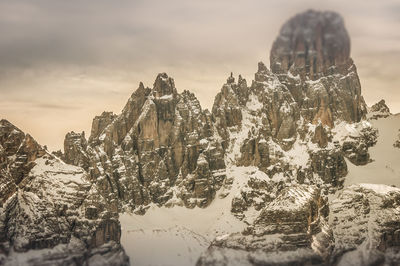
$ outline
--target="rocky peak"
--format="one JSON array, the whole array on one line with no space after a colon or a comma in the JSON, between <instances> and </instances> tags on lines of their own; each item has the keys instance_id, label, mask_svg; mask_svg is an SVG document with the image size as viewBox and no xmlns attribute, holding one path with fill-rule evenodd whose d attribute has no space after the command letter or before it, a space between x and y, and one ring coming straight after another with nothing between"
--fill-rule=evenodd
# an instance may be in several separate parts
<instances>
[{"instance_id":1,"label":"rocky peak","mask_svg":"<svg viewBox=\"0 0 400 266\"><path fill-rule=\"evenodd\" d=\"M169 95L173 96L177 96L177 91L175 87L174 80L165 73L161 73L159 74L158 74L156 79L154 83L153 91L153 95L155 98L168 97Z\"/></svg>"},{"instance_id":2,"label":"rocky peak","mask_svg":"<svg viewBox=\"0 0 400 266\"><path fill-rule=\"evenodd\" d=\"M332 132L340 123L353 123L359 125L360 120L365 118L366 106L361 93L361 87L356 68L350 57L350 41L342 19L337 13L327 12L308 11L292 18L283 26L281 32L271 50L271 71L260 61L253 83L249 86L240 80L236 83L232 73L215 98L212 111L215 127L222 138L227 160L243 166L255 165L272 177L284 168L286 174L290 171L297 172L297 178L301 183L304 178L315 181L319 179L328 186L339 187L343 184L343 177L348 173L344 157L355 156L350 160L358 164L369 162L368 147L372 146L373 142L365 141L362 132L350 141L334 143ZM292 160L285 160L285 153L296 147L302 147L308 154L308 162L300 166L292 164ZM372 131L364 134L376 140ZM327 166L333 171L326 171Z\"/></svg>"},{"instance_id":3,"label":"rocky peak","mask_svg":"<svg viewBox=\"0 0 400 266\"><path fill-rule=\"evenodd\" d=\"M115 204L120 208L127 208L142 214L145 206L152 202L158 204L165 204L172 198L180 200L179 204L191 207L198 206L203 207L209 204L215 195L215 191L221 186L224 176L223 172L225 168L221 144L214 139L214 129L210 112L202 110L199 102L193 93L185 90L181 93L177 92L173 79L165 73L157 74L153 89L147 88L141 83L136 91L132 94L120 115L105 112L93 120L92 135L88 145L83 134L68 133L65 140L66 162L83 167L89 171L93 180L97 180L102 188L100 192L107 198L110 203ZM176 194L175 186L180 188ZM241 83L245 83L245 79L241 79Z\"/></svg>"},{"instance_id":4,"label":"rocky peak","mask_svg":"<svg viewBox=\"0 0 400 266\"><path fill-rule=\"evenodd\" d=\"M351 64L350 55L350 39L341 16L334 12L321 12L309 10L305 12L297 15L284 24L278 37L273 44L270 56L271 60L271 68L273 72L278 74L288 72L290 69L295 75L299 74L303 78L307 77L313 80L315 80L329 73L331 68L337 68L341 71L346 71Z\"/></svg>"},{"instance_id":5,"label":"rocky peak","mask_svg":"<svg viewBox=\"0 0 400 266\"><path fill-rule=\"evenodd\" d=\"M367 114L366 105L361 94L361 87L356 68L350 56L350 40L341 16L333 12L322 12L310 10L292 17L284 24L272 47L270 54L270 64L272 72L276 74L282 84L287 87L300 108L301 115L308 123L317 124L321 121L324 126L334 127L336 120L351 122L359 122Z\"/></svg>"},{"instance_id":6,"label":"rocky peak","mask_svg":"<svg viewBox=\"0 0 400 266\"><path fill-rule=\"evenodd\" d=\"M4 119L0 121L0 146L2 146L2 153L0 157L3 157L4 164L0 168L3 168L9 171L13 180L5 181L3 182L15 182L13 183L18 184L26 177L29 172L35 165L34 161L38 158L42 157L46 152L44 148L40 145L28 134L23 133L22 131L8 121Z\"/></svg>"},{"instance_id":7,"label":"rocky peak","mask_svg":"<svg viewBox=\"0 0 400 266\"><path fill-rule=\"evenodd\" d=\"M227 84L231 84L235 83L235 78L233 76L233 72L231 72L231 73L227 80Z\"/></svg>"},{"instance_id":8,"label":"rocky peak","mask_svg":"<svg viewBox=\"0 0 400 266\"><path fill-rule=\"evenodd\" d=\"M389 108L386 104L385 100L383 99L380 100L380 101L372 106L371 109L372 112L385 112L390 113L390 109Z\"/></svg>"},{"instance_id":9,"label":"rocky peak","mask_svg":"<svg viewBox=\"0 0 400 266\"><path fill-rule=\"evenodd\" d=\"M258 65L258 69L256 73L255 74L255 81L258 82L262 82L267 81L268 77L272 76L270 71L265 65L263 62L259 62Z\"/></svg>"},{"instance_id":10,"label":"rocky peak","mask_svg":"<svg viewBox=\"0 0 400 266\"><path fill-rule=\"evenodd\" d=\"M20 130L8 121L4 119L3 118L0 122L0 141L2 145L3 149L3 152L8 156L9 156L16 153L20 145L25 137L25 134Z\"/></svg>"},{"instance_id":11,"label":"rocky peak","mask_svg":"<svg viewBox=\"0 0 400 266\"><path fill-rule=\"evenodd\" d=\"M389 107L386 104L385 100L383 99L377 103L371 106L373 107L370 108L370 112L368 116L371 119L385 118L389 116L391 114L390 111Z\"/></svg>"},{"instance_id":12,"label":"rocky peak","mask_svg":"<svg viewBox=\"0 0 400 266\"><path fill-rule=\"evenodd\" d=\"M87 177L87 173L81 168L63 163L57 158L50 154L28 134L24 133L6 120L0 120L0 265L15 265L21 263L20 258L24 257L23 264L40 265L129 265L128 259L119 243L120 237L120 226L118 220L118 215L99 193L96 184L91 184ZM67 134L66 142L75 148L79 145L87 145L83 134L71 132ZM79 156L78 152L66 150L67 158L76 162L75 156Z\"/></svg>"},{"instance_id":13,"label":"rocky peak","mask_svg":"<svg viewBox=\"0 0 400 266\"><path fill-rule=\"evenodd\" d=\"M104 111L100 116L96 116L93 120L92 124L91 133L89 140L89 142L98 137L101 132L116 118L116 115L112 112L106 112Z\"/></svg>"},{"instance_id":14,"label":"rocky peak","mask_svg":"<svg viewBox=\"0 0 400 266\"><path fill-rule=\"evenodd\" d=\"M203 109L195 95L186 90L179 94L173 79L165 73L158 74L152 88L140 84L136 91L132 93L121 113L104 112L93 119L90 139L86 142L85 133L66 133L64 144L65 153L56 153L66 164L49 154L29 135L24 133L7 121L0 120L0 265L4 251L13 255L12 247L17 252L58 246L46 257L49 263L66 264L73 260L78 264L96 265L96 258L106 258L105 265L123 265L128 262L119 244L120 232L117 214L125 211L143 215L151 205L166 206L207 207L217 196L224 199L233 214L249 226L245 230L216 239L196 265L234 264L247 265L330 265L331 260L353 250L365 240L365 232L371 233L378 232L382 243L371 247L384 249L400 244L398 229L399 191L390 189L391 194L381 197L363 188L354 188L340 196L338 201L333 203L333 212L329 215L329 197L342 188L348 171L346 157L352 163L358 165L370 162L368 148L376 143L376 133L366 121L359 122L365 115L365 106L355 65L350 58L350 42L341 17L335 13L308 11L294 17L283 26L271 52L271 71L261 61L250 86L240 74L236 80L232 72L215 98L212 113ZM381 205L385 205L387 218L384 225L374 224ZM373 112L390 112L383 101L373 106ZM352 229L353 220L364 230L359 233ZM368 217L369 208L365 203L370 203L372 216ZM243 254L242 261L237 260L236 254ZM359 216L358 209L368 216ZM348 235L356 238L347 240Z\"/></svg>"},{"instance_id":15,"label":"rocky peak","mask_svg":"<svg viewBox=\"0 0 400 266\"><path fill-rule=\"evenodd\" d=\"M86 151L88 144L84 132L80 133L76 133L72 131L67 133L64 140L64 154L63 159L66 163L82 167L88 171L89 163L87 156Z\"/></svg>"}]
</instances>

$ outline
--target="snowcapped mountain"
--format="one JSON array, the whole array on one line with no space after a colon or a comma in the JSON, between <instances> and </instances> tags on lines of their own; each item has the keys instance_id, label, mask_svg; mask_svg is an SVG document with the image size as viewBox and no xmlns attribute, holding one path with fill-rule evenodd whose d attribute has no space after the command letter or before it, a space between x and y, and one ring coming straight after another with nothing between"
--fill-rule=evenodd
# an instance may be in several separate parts
<instances>
[{"instance_id":1,"label":"snowcapped mountain","mask_svg":"<svg viewBox=\"0 0 400 266\"><path fill-rule=\"evenodd\" d=\"M106 111L93 119L91 134L87 141L84 133L71 132L66 135L63 152L51 153L6 120L0 122L0 201L0 264L13 265L63 264L126 265L175 265L395 265L400 263L400 189L399 142L400 116L391 114L384 100L368 109L361 94L361 87L355 64L350 56L350 39L340 15L332 12L318 12L310 10L295 16L284 24L272 47L270 58L270 70L260 61L253 81L249 83L239 75L237 82L232 73L216 97L211 111L203 110L194 94L186 90L179 94L173 79L165 73L158 74L152 88L140 84L119 115Z\"/></svg>"},{"instance_id":2,"label":"snowcapped mountain","mask_svg":"<svg viewBox=\"0 0 400 266\"><path fill-rule=\"evenodd\" d=\"M87 173L82 168L66 164L47 151L41 146L29 135L24 133L6 120L0 120L0 137L1 141L0 152L1 163L0 172L1 181L0 192L1 197L0 214L0 265L80 265L86 263L100 265L126 265L130 263L119 242L121 232L118 218L118 213L109 206L99 192L99 187L91 182Z\"/></svg>"}]
</instances>

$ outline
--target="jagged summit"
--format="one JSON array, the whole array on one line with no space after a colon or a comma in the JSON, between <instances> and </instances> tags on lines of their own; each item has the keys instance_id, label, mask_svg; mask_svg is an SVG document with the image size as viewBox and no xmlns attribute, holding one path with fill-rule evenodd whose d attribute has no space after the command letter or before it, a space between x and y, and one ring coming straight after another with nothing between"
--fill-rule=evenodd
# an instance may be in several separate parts
<instances>
[{"instance_id":1,"label":"jagged summit","mask_svg":"<svg viewBox=\"0 0 400 266\"><path fill-rule=\"evenodd\" d=\"M390 111L389 107L386 104L385 100L383 99L380 100L380 101L371 106L370 111L370 112L368 115L368 117L372 119L383 118L387 117L391 114Z\"/></svg>"},{"instance_id":2,"label":"jagged summit","mask_svg":"<svg viewBox=\"0 0 400 266\"><path fill-rule=\"evenodd\" d=\"M281 82L286 85L298 104L303 117L314 124L318 124L319 119L325 126L333 127L336 120L343 120L349 122L357 122L364 118L367 111L366 105L361 93L361 86L355 65L350 57L350 40L342 18L339 14L332 12L322 12L310 10L292 17L284 24L272 47L270 54L270 63L272 72L276 74Z\"/></svg>"},{"instance_id":3,"label":"jagged summit","mask_svg":"<svg viewBox=\"0 0 400 266\"><path fill-rule=\"evenodd\" d=\"M162 97L171 95L171 97L175 95L177 95L177 91L175 87L174 80L165 73L162 73L158 74L154 83L153 90L153 96L157 98L161 98Z\"/></svg>"},{"instance_id":4,"label":"jagged summit","mask_svg":"<svg viewBox=\"0 0 400 266\"><path fill-rule=\"evenodd\" d=\"M58 158L50 154L28 134L26 134L5 119L0 121L0 265L81 265L85 264L108 265L128 265L129 261L120 244L120 225L118 221L118 214L112 208L98 193L99 187L89 181L88 175L82 168L61 162ZM76 139L76 134L68 133L69 137ZM67 157L71 164L75 162L74 158Z\"/></svg>"},{"instance_id":5,"label":"jagged summit","mask_svg":"<svg viewBox=\"0 0 400 266\"><path fill-rule=\"evenodd\" d=\"M177 92L173 79L165 73L159 73L156 78L152 89L146 87L141 83L138 88L129 99L121 114L104 113L94 118L92 126L92 132L87 146L82 135L67 134L64 148L65 152L65 158L76 158L75 165L83 166L87 165L92 178L102 183L104 196L113 202L117 202L120 209L127 209L137 212L145 212L143 208L151 203L160 204L180 204L189 207L199 206L204 207L209 204L222 184L225 166L221 144L217 141L212 123L211 112L203 111L195 95L186 90L181 93Z\"/></svg>"}]
</instances>

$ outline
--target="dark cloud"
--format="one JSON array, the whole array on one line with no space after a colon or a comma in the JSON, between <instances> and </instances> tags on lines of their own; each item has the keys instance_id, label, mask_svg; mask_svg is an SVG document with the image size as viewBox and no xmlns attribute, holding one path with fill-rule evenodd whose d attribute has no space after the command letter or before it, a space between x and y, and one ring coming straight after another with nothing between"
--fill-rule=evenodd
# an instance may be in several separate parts
<instances>
[{"instance_id":1,"label":"dark cloud","mask_svg":"<svg viewBox=\"0 0 400 266\"><path fill-rule=\"evenodd\" d=\"M51 103L36 103L35 106L39 108L48 109L56 109L67 110L72 109L76 110L77 109L81 109L75 106L59 104Z\"/></svg>"}]
</instances>

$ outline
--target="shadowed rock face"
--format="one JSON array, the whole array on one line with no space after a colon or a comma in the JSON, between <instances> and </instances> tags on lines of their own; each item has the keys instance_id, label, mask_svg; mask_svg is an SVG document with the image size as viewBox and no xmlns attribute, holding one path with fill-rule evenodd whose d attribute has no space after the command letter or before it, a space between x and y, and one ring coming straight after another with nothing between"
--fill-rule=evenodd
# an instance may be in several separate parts
<instances>
[{"instance_id":1,"label":"shadowed rock face","mask_svg":"<svg viewBox=\"0 0 400 266\"><path fill-rule=\"evenodd\" d=\"M312 80L316 80L323 76L333 74L331 67L338 69L339 73L346 74L348 68L352 63L350 56L350 39L341 16L333 12L321 12L311 10L297 15L284 24L277 39L275 40L270 54L271 62L271 69L274 73L283 74L291 70L294 75L300 74L303 79L307 77Z\"/></svg>"},{"instance_id":2,"label":"shadowed rock face","mask_svg":"<svg viewBox=\"0 0 400 266\"><path fill-rule=\"evenodd\" d=\"M334 126L337 119L349 122L358 122L367 112L365 103L361 93L361 87L356 68L350 56L350 40L341 16L333 12L321 12L310 10L309 11L296 15L283 25L280 32L271 49L270 58L271 71L277 75L282 83L286 85L299 105L302 116L309 121L316 125L320 120L323 125Z\"/></svg>"},{"instance_id":3,"label":"shadowed rock face","mask_svg":"<svg viewBox=\"0 0 400 266\"><path fill-rule=\"evenodd\" d=\"M118 221L118 213L111 210L99 193L96 185L90 183L87 173L81 168L66 164L50 154L29 135L24 133L6 120L0 120L0 127L0 265L16 265L20 263L28 265L82 265L89 262L98 265L127 265L129 261L120 244L120 225ZM81 143L81 134L73 135L69 134L69 138ZM80 157L67 157L74 162ZM68 155L78 155L72 152Z\"/></svg>"},{"instance_id":4,"label":"shadowed rock face","mask_svg":"<svg viewBox=\"0 0 400 266\"><path fill-rule=\"evenodd\" d=\"M20 130L8 121L4 119L0 121L0 179L1 183L0 190L0 206L15 192L19 183L26 178L29 172L35 165L34 161L38 158L42 157L45 153L45 151L29 134L25 134Z\"/></svg>"},{"instance_id":5,"label":"shadowed rock face","mask_svg":"<svg viewBox=\"0 0 400 266\"><path fill-rule=\"evenodd\" d=\"M389 116L391 114L390 111L389 107L386 105L385 100L382 99L377 103L371 106L370 112L368 116L371 119L385 118Z\"/></svg>"},{"instance_id":6,"label":"shadowed rock face","mask_svg":"<svg viewBox=\"0 0 400 266\"><path fill-rule=\"evenodd\" d=\"M87 141L84 132L80 133L70 132L66 136L64 142L64 149L65 153L64 154L63 159L66 163L82 167L87 171L89 166L89 162L87 158L85 150L87 149Z\"/></svg>"}]
</instances>

